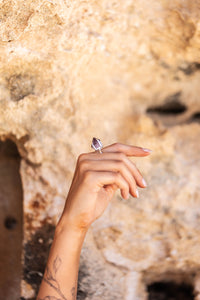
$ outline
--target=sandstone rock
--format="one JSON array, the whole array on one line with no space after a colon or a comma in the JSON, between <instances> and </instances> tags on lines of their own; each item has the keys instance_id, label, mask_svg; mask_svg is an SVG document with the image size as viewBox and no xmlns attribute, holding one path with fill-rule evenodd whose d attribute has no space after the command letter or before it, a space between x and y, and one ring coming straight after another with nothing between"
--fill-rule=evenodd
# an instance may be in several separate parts
<instances>
[{"instance_id":1,"label":"sandstone rock","mask_svg":"<svg viewBox=\"0 0 200 300\"><path fill-rule=\"evenodd\" d=\"M79 1L11 1L7 0L0 3L0 140L10 139L16 143L21 157L21 174L24 197L24 245L28 244L42 228L54 227L61 213L72 177L77 157L81 152L91 151L90 145L93 136L100 138L105 145L118 141L146 147L154 150L150 157L133 159L149 184L148 188L140 191L140 199L129 198L126 202L117 194L105 213L91 228L90 237L86 241L81 262L87 271L80 281L82 296L91 299L136 299L147 300L146 285L151 282L170 279L187 281L196 284L189 278L199 270L200 192L199 188L200 164L199 154L200 118L199 84L200 74L199 38L200 32L199 14L200 10L199 0L174 1L154 0L150 4L145 1ZM26 299L33 297L33 293L23 281L22 288L22 296ZM103 282L99 283L97 273L106 278ZM36 294L37 286L32 282L32 288ZM98 258L101 263L101 268L97 262ZM41 244L37 244L38 252ZM116 289L112 289L112 281Z\"/></svg>"}]
</instances>

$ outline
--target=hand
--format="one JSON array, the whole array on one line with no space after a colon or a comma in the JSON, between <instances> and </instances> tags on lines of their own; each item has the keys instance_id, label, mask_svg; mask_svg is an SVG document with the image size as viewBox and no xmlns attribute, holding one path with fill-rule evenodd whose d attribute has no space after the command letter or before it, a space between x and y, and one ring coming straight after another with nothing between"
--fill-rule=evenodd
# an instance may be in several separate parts
<instances>
[{"instance_id":1,"label":"hand","mask_svg":"<svg viewBox=\"0 0 200 300\"><path fill-rule=\"evenodd\" d=\"M142 157L150 154L151 150L139 147L115 143L102 149L103 153L101 154L97 152L83 153L78 158L74 175L66 201L64 210L59 223L61 226L71 226L79 230L87 230L93 221L100 217L108 205L118 187L121 191L121 194L124 199L128 199L129 193L134 197L139 197L137 186L144 188L146 184L141 174L134 164L127 156L133 156Z\"/></svg>"}]
</instances>

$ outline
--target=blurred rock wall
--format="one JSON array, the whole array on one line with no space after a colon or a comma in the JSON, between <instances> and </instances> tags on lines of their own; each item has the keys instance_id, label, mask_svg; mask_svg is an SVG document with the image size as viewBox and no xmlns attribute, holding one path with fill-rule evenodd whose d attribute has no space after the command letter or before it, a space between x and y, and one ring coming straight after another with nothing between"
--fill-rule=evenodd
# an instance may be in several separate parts
<instances>
[{"instance_id":1,"label":"blurred rock wall","mask_svg":"<svg viewBox=\"0 0 200 300\"><path fill-rule=\"evenodd\" d=\"M87 236L81 256L78 299L105 299L148 300L147 285L160 280L182 281L191 284L196 292L196 300L200 289L200 189L199 185L200 171L200 20L200 0L160 0L86 1L48 0L38 1L5 0L0 2L0 135L2 141L9 139L16 142L21 158L20 172L23 186L24 226L24 240L22 292L23 299L34 299L41 279L47 253L52 240L55 225L61 213L70 184L78 154L91 151L90 145L93 136L100 138L105 145L118 141L146 147L154 150L150 157L133 159L148 183L148 188L140 191L140 199L122 200L118 192L102 217L94 223Z\"/></svg>"}]
</instances>

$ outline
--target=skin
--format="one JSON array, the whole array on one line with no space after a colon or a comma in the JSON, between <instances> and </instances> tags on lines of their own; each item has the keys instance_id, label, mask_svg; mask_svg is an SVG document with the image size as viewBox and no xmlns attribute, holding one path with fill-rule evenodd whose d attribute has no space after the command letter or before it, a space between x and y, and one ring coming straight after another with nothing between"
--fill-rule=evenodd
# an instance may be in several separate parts
<instances>
[{"instance_id":1,"label":"skin","mask_svg":"<svg viewBox=\"0 0 200 300\"><path fill-rule=\"evenodd\" d=\"M130 145L115 143L102 149L102 155L98 152L83 153L78 158L73 178L62 215L56 227L55 233L43 279L38 293L37 300L76 300L79 262L81 250L87 230L94 221L101 216L111 200L116 190L119 188L121 192L121 196L125 199L129 198L129 194L134 197L138 197L137 186L144 188L147 186L141 174L129 157L144 157L150 154L151 150Z\"/></svg>"}]
</instances>

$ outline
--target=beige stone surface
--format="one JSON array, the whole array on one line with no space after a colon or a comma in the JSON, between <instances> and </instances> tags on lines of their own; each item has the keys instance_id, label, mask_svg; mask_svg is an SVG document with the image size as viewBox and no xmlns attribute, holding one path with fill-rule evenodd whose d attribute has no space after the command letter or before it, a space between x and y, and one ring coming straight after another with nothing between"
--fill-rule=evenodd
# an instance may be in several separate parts
<instances>
[{"instance_id":1,"label":"beige stone surface","mask_svg":"<svg viewBox=\"0 0 200 300\"><path fill-rule=\"evenodd\" d=\"M180 0L170 1L164 0L82 1L48 0L38 1L12 1L6 0L0 2L0 140L9 138L17 144L21 157L21 173L24 197L24 245L26 246L40 229L55 225L62 210L72 177L77 156L82 152L91 151L90 144L93 136L100 137L104 145L118 141L146 147L154 150L151 157L133 159L143 174L149 185L147 189L141 190L139 199L130 198L126 202L117 194L103 216L92 227L83 250L82 262L87 270L80 281L82 291L82 299L132 299L143 300L147 299L146 284L162 279L192 281L190 277L198 271L200 259L200 210L199 206L200 196L199 180L200 174L200 127L199 123L200 103L199 99L200 89L200 23L199 19L200 7L200 0ZM33 281L30 297L30 281L22 283L22 295L27 299L34 297L32 290L38 289ZM99 283L99 276L104 277L104 282ZM101 269L97 262L98 258L101 263Z\"/></svg>"}]
</instances>

